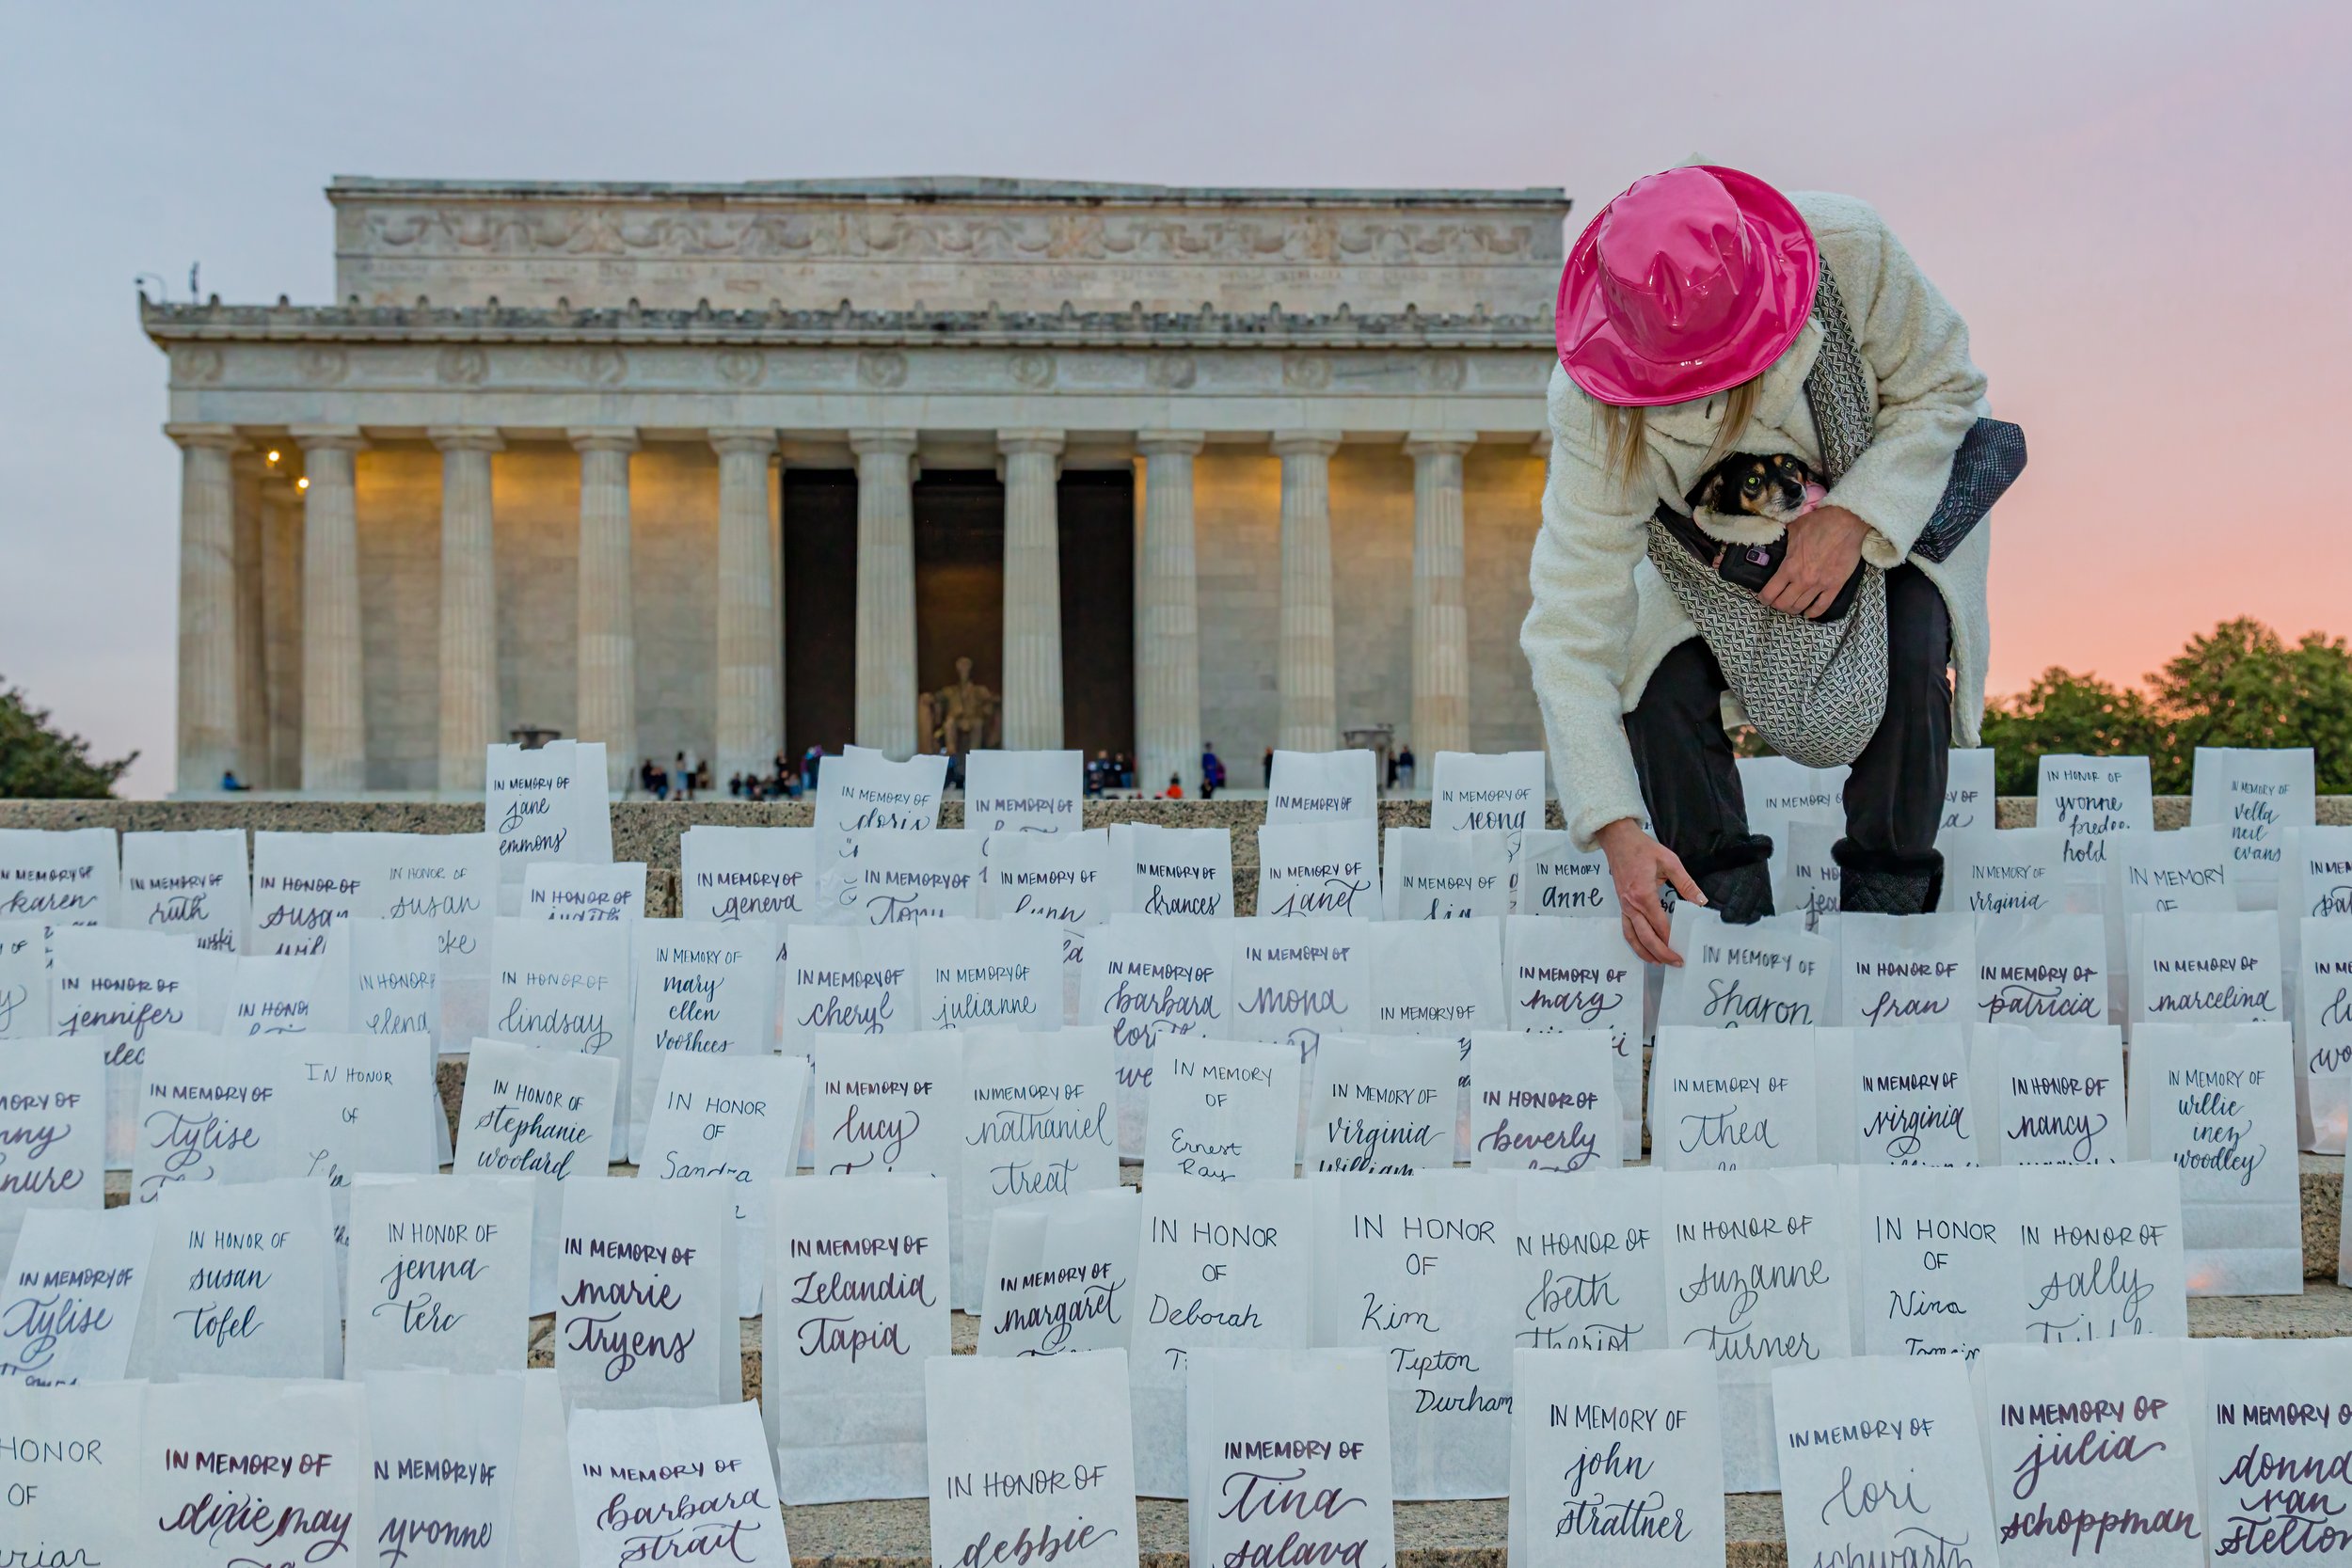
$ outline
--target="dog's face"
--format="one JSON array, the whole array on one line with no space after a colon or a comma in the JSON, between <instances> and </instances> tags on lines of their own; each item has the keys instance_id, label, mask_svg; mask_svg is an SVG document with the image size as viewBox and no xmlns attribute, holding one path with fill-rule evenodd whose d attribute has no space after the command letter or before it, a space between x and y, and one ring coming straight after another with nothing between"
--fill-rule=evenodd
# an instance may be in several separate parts
<instances>
[{"instance_id":1,"label":"dog's face","mask_svg":"<svg viewBox=\"0 0 2352 1568\"><path fill-rule=\"evenodd\" d=\"M1705 474L1688 499L1695 509L1731 515L1752 515L1784 525L1818 505L1827 492L1804 462L1793 455L1734 453Z\"/></svg>"}]
</instances>

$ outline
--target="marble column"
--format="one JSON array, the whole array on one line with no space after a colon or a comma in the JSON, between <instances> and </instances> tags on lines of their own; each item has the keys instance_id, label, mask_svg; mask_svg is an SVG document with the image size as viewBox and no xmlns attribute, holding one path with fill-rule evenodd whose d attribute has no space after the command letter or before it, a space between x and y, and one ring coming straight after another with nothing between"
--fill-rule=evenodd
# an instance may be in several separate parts
<instances>
[{"instance_id":1,"label":"marble column","mask_svg":"<svg viewBox=\"0 0 2352 1568\"><path fill-rule=\"evenodd\" d=\"M1336 713L1336 670L1330 540L1328 461L1340 443L1337 435L1315 432L1277 432L1271 448L1281 463L1279 630L1277 676L1279 710L1277 747L1313 752L1336 749L1339 742Z\"/></svg>"},{"instance_id":2,"label":"marble column","mask_svg":"<svg viewBox=\"0 0 2352 1568\"><path fill-rule=\"evenodd\" d=\"M1136 721L1138 784L1155 784L1172 775L1182 777L1189 793L1196 791L1202 750L1193 463L1204 441L1201 432L1149 431L1138 434L1136 449L1145 460L1143 514L1137 557L1135 623Z\"/></svg>"},{"instance_id":3,"label":"marble column","mask_svg":"<svg viewBox=\"0 0 2352 1568\"><path fill-rule=\"evenodd\" d=\"M916 751L916 649L911 463L917 438L913 430L853 430L849 439L858 463L855 685L854 729L857 742L902 760Z\"/></svg>"},{"instance_id":4,"label":"marble column","mask_svg":"<svg viewBox=\"0 0 2352 1568\"><path fill-rule=\"evenodd\" d=\"M260 566L262 587L268 744L267 787L279 790L296 790L301 786L303 524L302 498L281 464L262 485L262 550Z\"/></svg>"},{"instance_id":5,"label":"marble column","mask_svg":"<svg viewBox=\"0 0 2352 1568\"><path fill-rule=\"evenodd\" d=\"M485 787L485 746L501 739L491 458L504 444L495 428L434 428L426 433L442 455L438 659L438 788L446 793L479 793Z\"/></svg>"},{"instance_id":6,"label":"marble column","mask_svg":"<svg viewBox=\"0 0 2352 1568\"><path fill-rule=\"evenodd\" d=\"M999 433L999 451L1004 454L1006 499L1003 604L1003 676L1002 743L1008 750L1056 750L1063 745L1063 682L1057 483L1063 437L1060 431L1015 430Z\"/></svg>"},{"instance_id":7,"label":"marble column","mask_svg":"<svg viewBox=\"0 0 2352 1568\"><path fill-rule=\"evenodd\" d=\"M231 458L242 443L234 426L223 424L167 424L164 430L183 451L180 544L176 789L183 794L217 794L224 772L236 765L239 737L234 477Z\"/></svg>"},{"instance_id":8,"label":"marble column","mask_svg":"<svg viewBox=\"0 0 2352 1568\"><path fill-rule=\"evenodd\" d=\"M771 771L781 745L780 718L781 641L777 635L777 583L771 548L770 463L778 447L773 429L723 428L707 433L719 460L718 578L715 596L717 699L714 782L739 774L763 775Z\"/></svg>"},{"instance_id":9,"label":"marble column","mask_svg":"<svg viewBox=\"0 0 2352 1568\"><path fill-rule=\"evenodd\" d=\"M1468 751L1470 675L1463 515L1463 459L1473 441L1459 436L1414 434L1404 444L1415 466L1415 517L1412 594L1412 706L1407 739L1429 776L1439 751Z\"/></svg>"},{"instance_id":10,"label":"marble column","mask_svg":"<svg viewBox=\"0 0 2352 1568\"><path fill-rule=\"evenodd\" d=\"M355 793L366 787L365 725L354 459L363 444L357 426L295 426L291 433L304 453L303 603L303 698L301 787L306 793Z\"/></svg>"},{"instance_id":11,"label":"marble column","mask_svg":"<svg viewBox=\"0 0 2352 1568\"><path fill-rule=\"evenodd\" d=\"M635 704L635 669L629 480L629 460L638 444L636 431L626 428L572 429L567 436L580 458L576 730L580 740L606 745L609 789L622 790L634 779L639 763Z\"/></svg>"},{"instance_id":12,"label":"marble column","mask_svg":"<svg viewBox=\"0 0 2352 1568\"><path fill-rule=\"evenodd\" d=\"M262 566L263 487L270 474L261 452L247 449L232 454L234 511L235 631L238 692L237 773L241 781L253 787L269 787L269 725Z\"/></svg>"}]
</instances>

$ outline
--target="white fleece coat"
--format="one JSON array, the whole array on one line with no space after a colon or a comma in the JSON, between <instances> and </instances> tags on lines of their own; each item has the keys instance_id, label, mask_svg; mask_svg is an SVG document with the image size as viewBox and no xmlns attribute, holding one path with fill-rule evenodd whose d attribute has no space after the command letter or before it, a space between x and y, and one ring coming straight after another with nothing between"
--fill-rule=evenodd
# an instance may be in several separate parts
<instances>
[{"instance_id":1,"label":"white fleece coat","mask_svg":"<svg viewBox=\"0 0 2352 1568\"><path fill-rule=\"evenodd\" d=\"M1581 848L1602 825L1646 815L1622 722L1665 654L1697 633L1646 558L1646 521L1661 499L1680 512L1714 445L1721 396L1646 410L1647 475L1629 491L1608 476L1600 408L1555 365L1548 394L1552 443L1542 523L1530 563L1533 604L1520 632L1545 722L1566 826ZM1872 444L1827 497L1868 523L1864 557L1883 568L1901 563L1943 493L1957 446L1984 408L1985 379L1970 360L1966 326L1869 205L1846 196L1799 192L1793 196L1837 282L1863 357L1875 418ZM1953 637L1955 746L1978 745L1989 638L1986 600L1991 523L1979 527L1943 563L1917 562L1949 606ZM1727 451L1795 453L1819 471L1823 462L1803 384L1820 351L1821 333L1812 322L1765 374L1753 423Z\"/></svg>"}]
</instances>

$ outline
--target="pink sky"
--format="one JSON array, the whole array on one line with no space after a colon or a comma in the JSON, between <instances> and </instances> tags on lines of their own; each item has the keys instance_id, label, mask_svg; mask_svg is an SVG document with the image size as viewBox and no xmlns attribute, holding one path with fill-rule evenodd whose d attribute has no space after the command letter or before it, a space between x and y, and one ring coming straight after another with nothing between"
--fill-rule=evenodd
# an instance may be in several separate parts
<instances>
[{"instance_id":1,"label":"pink sky","mask_svg":"<svg viewBox=\"0 0 2352 1568\"><path fill-rule=\"evenodd\" d=\"M2033 467L1994 518L1993 690L2012 691L2052 663L2134 682L2217 620L2251 613L2288 634L2352 629L2344 451L2352 415L2352 6L2149 0L1936 6L1491 4L873 5L560 5L56 7L15 9L0 61L0 274L8 294L0 366L0 672L110 754L142 748L132 793L168 787L179 462L163 436L164 366L135 327L132 275L151 270L235 300L323 300L330 290L329 175L706 180L949 172L1196 183L1565 186L1582 221L1634 176L1698 153L1795 188L1838 188L1874 200L1970 323L1998 413L2027 427Z\"/></svg>"}]
</instances>

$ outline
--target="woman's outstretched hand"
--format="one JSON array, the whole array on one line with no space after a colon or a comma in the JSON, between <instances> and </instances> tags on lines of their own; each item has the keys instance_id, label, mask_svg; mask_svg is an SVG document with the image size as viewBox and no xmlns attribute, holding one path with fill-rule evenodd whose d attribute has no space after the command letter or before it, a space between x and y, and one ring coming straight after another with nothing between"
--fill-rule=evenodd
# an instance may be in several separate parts
<instances>
[{"instance_id":1,"label":"woman's outstretched hand","mask_svg":"<svg viewBox=\"0 0 2352 1568\"><path fill-rule=\"evenodd\" d=\"M1781 565L1758 595L1766 606L1788 613L1818 618L1835 600L1861 560L1861 546L1870 527L1850 510L1826 503L1791 521L1787 527L1788 546Z\"/></svg>"},{"instance_id":2,"label":"woman's outstretched hand","mask_svg":"<svg viewBox=\"0 0 2352 1568\"><path fill-rule=\"evenodd\" d=\"M1683 961L1670 945L1670 922L1657 892L1661 883L1671 883L1681 897L1705 906L1707 898L1677 857L1629 816L1604 826L1594 836L1605 854L1621 907L1623 927L1629 942L1645 960L1678 967Z\"/></svg>"}]
</instances>

